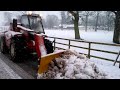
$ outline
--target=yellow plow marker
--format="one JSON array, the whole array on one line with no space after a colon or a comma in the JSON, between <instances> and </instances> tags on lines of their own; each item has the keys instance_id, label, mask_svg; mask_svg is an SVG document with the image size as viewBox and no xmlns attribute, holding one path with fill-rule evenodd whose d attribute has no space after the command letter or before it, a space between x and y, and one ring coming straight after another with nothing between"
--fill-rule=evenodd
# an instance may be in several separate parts
<instances>
[{"instance_id":1,"label":"yellow plow marker","mask_svg":"<svg viewBox=\"0 0 120 90\"><path fill-rule=\"evenodd\" d=\"M48 66L50 62L56 58L61 57L59 56L67 50L58 50L58 51L53 53L42 56L40 60L40 65L38 71L39 74L43 73L48 70Z\"/></svg>"}]
</instances>

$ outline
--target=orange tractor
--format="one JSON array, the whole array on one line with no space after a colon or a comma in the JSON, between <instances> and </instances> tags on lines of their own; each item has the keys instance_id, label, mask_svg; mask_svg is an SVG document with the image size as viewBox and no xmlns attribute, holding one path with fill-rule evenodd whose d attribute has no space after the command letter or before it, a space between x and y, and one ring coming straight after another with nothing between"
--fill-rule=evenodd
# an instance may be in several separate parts
<instances>
[{"instance_id":1,"label":"orange tractor","mask_svg":"<svg viewBox=\"0 0 120 90\"><path fill-rule=\"evenodd\" d=\"M37 56L37 58L39 61L38 73L42 73L46 71L48 68L48 64L52 61L50 60L54 60L54 58L59 57L61 53L65 52L64 51L60 51L53 53L54 52L53 48L52 43L50 40L46 39L47 35L46 37L43 26L41 17L39 15L35 14L26 14L21 16L20 22L19 24L17 19L13 19L13 21L14 22L10 23L10 27L8 31L3 32L0 36L0 49L3 54L8 52L10 56L10 59L15 62L19 60L21 59L19 58L26 56L24 55L36 54L33 56Z\"/></svg>"}]
</instances>

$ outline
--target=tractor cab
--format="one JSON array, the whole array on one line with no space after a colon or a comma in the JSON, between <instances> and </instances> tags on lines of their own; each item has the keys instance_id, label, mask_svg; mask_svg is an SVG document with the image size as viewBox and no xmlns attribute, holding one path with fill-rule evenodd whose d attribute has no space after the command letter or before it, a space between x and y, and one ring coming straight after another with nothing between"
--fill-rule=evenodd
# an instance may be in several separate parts
<instances>
[{"instance_id":1,"label":"tractor cab","mask_svg":"<svg viewBox=\"0 0 120 90\"><path fill-rule=\"evenodd\" d=\"M39 15L33 14L27 15L29 14L24 14L26 15L22 15L20 21L21 25L26 28L28 28L32 30L35 30L33 31L39 34L44 33L45 33L44 30L41 17Z\"/></svg>"}]
</instances>

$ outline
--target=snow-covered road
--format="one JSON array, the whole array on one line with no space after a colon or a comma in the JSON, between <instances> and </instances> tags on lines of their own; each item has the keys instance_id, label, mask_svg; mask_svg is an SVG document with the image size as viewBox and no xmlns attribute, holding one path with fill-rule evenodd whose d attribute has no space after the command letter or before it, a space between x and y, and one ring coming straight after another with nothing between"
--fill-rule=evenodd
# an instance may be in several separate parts
<instances>
[{"instance_id":1,"label":"snow-covered road","mask_svg":"<svg viewBox=\"0 0 120 90\"><path fill-rule=\"evenodd\" d=\"M36 68L35 71L32 64L34 64L34 62L32 62L29 60L30 61L26 60L26 61L22 63L23 62L19 63L15 63L9 59L9 55L5 54L5 55L0 52L0 79L33 79L36 77L32 76L36 74Z\"/></svg>"}]
</instances>

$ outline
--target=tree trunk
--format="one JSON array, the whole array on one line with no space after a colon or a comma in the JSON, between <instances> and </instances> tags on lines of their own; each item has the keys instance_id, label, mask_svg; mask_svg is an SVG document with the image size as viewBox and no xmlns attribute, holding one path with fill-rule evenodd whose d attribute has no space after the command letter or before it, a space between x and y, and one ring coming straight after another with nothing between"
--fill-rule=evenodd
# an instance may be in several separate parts
<instances>
[{"instance_id":1,"label":"tree trunk","mask_svg":"<svg viewBox=\"0 0 120 90\"><path fill-rule=\"evenodd\" d=\"M113 42L119 44L120 44L120 12L119 10L116 14L115 22L115 26L113 38Z\"/></svg>"},{"instance_id":2,"label":"tree trunk","mask_svg":"<svg viewBox=\"0 0 120 90\"><path fill-rule=\"evenodd\" d=\"M109 17L108 15L107 26L108 32L110 29L110 22Z\"/></svg>"},{"instance_id":3,"label":"tree trunk","mask_svg":"<svg viewBox=\"0 0 120 90\"><path fill-rule=\"evenodd\" d=\"M86 15L85 27L85 31L87 32L87 28L88 20L88 15Z\"/></svg>"},{"instance_id":4,"label":"tree trunk","mask_svg":"<svg viewBox=\"0 0 120 90\"><path fill-rule=\"evenodd\" d=\"M79 22L79 11L74 12L72 11L68 11L72 14L73 18L72 19L74 23L74 27L75 35L75 39L81 39L80 36L78 24Z\"/></svg>"},{"instance_id":5,"label":"tree trunk","mask_svg":"<svg viewBox=\"0 0 120 90\"><path fill-rule=\"evenodd\" d=\"M63 30L63 24L61 20L61 30Z\"/></svg>"},{"instance_id":6,"label":"tree trunk","mask_svg":"<svg viewBox=\"0 0 120 90\"><path fill-rule=\"evenodd\" d=\"M95 31L97 31L98 21L99 13L97 11L97 14L95 26Z\"/></svg>"},{"instance_id":7,"label":"tree trunk","mask_svg":"<svg viewBox=\"0 0 120 90\"><path fill-rule=\"evenodd\" d=\"M75 16L74 15L75 19L73 20L74 22L74 27L75 35L75 39L80 39L79 29L78 25L79 19L79 14Z\"/></svg>"},{"instance_id":8,"label":"tree trunk","mask_svg":"<svg viewBox=\"0 0 120 90\"><path fill-rule=\"evenodd\" d=\"M107 29L108 27L108 31L110 31L110 26L109 23Z\"/></svg>"},{"instance_id":9,"label":"tree trunk","mask_svg":"<svg viewBox=\"0 0 120 90\"><path fill-rule=\"evenodd\" d=\"M107 29L109 32L110 28L110 11L108 11L107 14Z\"/></svg>"}]
</instances>

